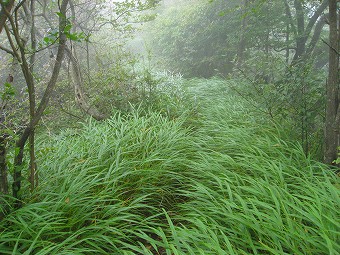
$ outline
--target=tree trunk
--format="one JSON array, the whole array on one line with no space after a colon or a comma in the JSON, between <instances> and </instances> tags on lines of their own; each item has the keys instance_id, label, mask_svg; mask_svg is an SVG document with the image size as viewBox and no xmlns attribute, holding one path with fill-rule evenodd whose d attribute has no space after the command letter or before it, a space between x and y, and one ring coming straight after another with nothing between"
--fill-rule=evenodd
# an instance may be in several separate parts
<instances>
[{"instance_id":1,"label":"tree trunk","mask_svg":"<svg viewBox=\"0 0 340 255\"><path fill-rule=\"evenodd\" d=\"M338 28L337 15L337 0L329 0L329 25L330 29L329 34L329 68L328 81L326 85L326 109L325 132L325 146L324 159L325 163L330 164L334 164L334 162L337 158L337 151L340 144L339 128L340 122L339 89L339 44L338 40L339 36Z\"/></svg>"},{"instance_id":2,"label":"tree trunk","mask_svg":"<svg viewBox=\"0 0 340 255\"><path fill-rule=\"evenodd\" d=\"M247 20L247 8L249 4L249 0L244 0L244 4L243 9L244 7L244 11L243 15L246 15L242 18L241 31L240 40L238 46L236 64L237 68L241 68L241 67L243 64L245 56L246 46L246 38Z\"/></svg>"},{"instance_id":3,"label":"tree trunk","mask_svg":"<svg viewBox=\"0 0 340 255\"><path fill-rule=\"evenodd\" d=\"M13 197L17 199L15 203L15 207L17 208L21 207L22 203L20 200L21 195L20 197L19 193L21 188L22 171L22 167L24 152L24 146L26 141L25 139L24 143L17 143L16 146L15 152L14 167L13 180L12 187L12 191Z\"/></svg>"},{"instance_id":4,"label":"tree trunk","mask_svg":"<svg viewBox=\"0 0 340 255\"><path fill-rule=\"evenodd\" d=\"M32 192L37 184L36 179L38 182L38 176L36 172L37 168L36 166L35 147L35 133L34 128L30 134L29 141L30 163L30 187ZM36 38L35 15L35 0L31 0L30 6L31 24L31 45L33 53L32 54L30 58L30 74L34 74L34 68L36 53L35 55L36 49ZM35 85L33 82L32 91L32 97L30 101L30 121L34 120L36 104L35 91ZM33 81L34 83L34 79L32 79Z\"/></svg>"},{"instance_id":5,"label":"tree trunk","mask_svg":"<svg viewBox=\"0 0 340 255\"><path fill-rule=\"evenodd\" d=\"M305 32L305 23L304 18L305 20L304 13L302 2L299 0L294 0L294 5L296 12L297 35L296 42L296 49L295 54L293 60L293 62L297 61L305 52L306 35Z\"/></svg>"},{"instance_id":6,"label":"tree trunk","mask_svg":"<svg viewBox=\"0 0 340 255\"><path fill-rule=\"evenodd\" d=\"M97 120L102 120L108 117L106 116L99 111L96 107L90 104L88 99L85 95L84 91L83 90L83 80L79 64L75 55L70 49L66 48L66 52L71 62L72 67L71 76L74 85L75 91L75 97L76 101L80 107L84 112L92 117Z\"/></svg>"},{"instance_id":7,"label":"tree trunk","mask_svg":"<svg viewBox=\"0 0 340 255\"><path fill-rule=\"evenodd\" d=\"M290 54L289 42L290 38L290 25L291 24L287 23L286 28L286 38L285 36L286 47L285 58L287 66L288 66L289 62Z\"/></svg>"},{"instance_id":8,"label":"tree trunk","mask_svg":"<svg viewBox=\"0 0 340 255\"><path fill-rule=\"evenodd\" d=\"M7 174L6 149L7 149L6 142L7 144L6 138L7 140L6 135L2 134L1 136L0 134L0 196L4 196L8 195L9 190L8 183ZM1 198L0 203L0 209L1 207L0 214L0 222L10 209L9 204L4 201Z\"/></svg>"},{"instance_id":9,"label":"tree trunk","mask_svg":"<svg viewBox=\"0 0 340 255\"><path fill-rule=\"evenodd\" d=\"M6 154L6 139L3 134L0 137L0 193L7 194L8 194L8 186L7 173Z\"/></svg>"}]
</instances>

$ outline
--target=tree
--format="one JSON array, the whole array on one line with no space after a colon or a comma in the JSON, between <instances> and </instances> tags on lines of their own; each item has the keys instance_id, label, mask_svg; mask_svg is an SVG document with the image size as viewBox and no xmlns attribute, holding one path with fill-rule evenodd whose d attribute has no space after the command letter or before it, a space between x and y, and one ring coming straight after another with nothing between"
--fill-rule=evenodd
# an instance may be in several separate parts
<instances>
[{"instance_id":1,"label":"tree","mask_svg":"<svg viewBox=\"0 0 340 255\"><path fill-rule=\"evenodd\" d=\"M133 30L131 23L132 17L137 19L135 12L140 12L151 8L159 2L155 0L128 0L116 2L105 1L69 0L50 1L46 0L39 1L33 0L16 1L10 0L1 0L0 36L6 35L1 40L8 45L0 44L0 49L8 54L20 64L21 71L26 85L29 119L22 130L16 130L15 143L15 150L12 189L13 197L17 199L17 206L20 206L20 190L23 177L22 173L25 144L29 144L30 171L29 180L32 191L38 183L38 178L35 155L35 130L55 90L60 72L71 73L76 100L83 111L98 120L105 118L89 100L83 89L84 82L80 62L76 56L77 44L85 43L87 48L87 63L88 71L90 70L89 59L89 39L92 33L104 27L111 26L120 31L129 31ZM1 136L0 143L0 182L3 193L8 193L6 150L7 141L5 136ZM3 116L9 110L3 106L5 101L1 98L0 103ZM51 63L52 68L45 68L46 60ZM68 68L68 64L64 60L66 55L72 68ZM0 117L0 125L4 124ZM11 86L10 82L4 85Z\"/></svg>"},{"instance_id":2,"label":"tree","mask_svg":"<svg viewBox=\"0 0 340 255\"><path fill-rule=\"evenodd\" d=\"M287 19L287 31L288 37L294 39L294 46L292 47L294 50L293 62L297 61L302 57L310 56L313 52L320 38L321 33L323 28L325 24L325 16L323 13L326 8L328 4L328 0L324 0L321 4L318 2L304 2L300 0L294 0L292 4L289 0L284 1L285 6L285 10ZM289 36L290 32L294 35L291 37ZM295 15L292 14L294 11Z\"/></svg>"},{"instance_id":3,"label":"tree","mask_svg":"<svg viewBox=\"0 0 340 255\"><path fill-rule=\"evenodd\" d=\"M339 1L335 0L329 0L329 65L328 80L326 86L326 109L325 132L325 146L324 159L325 163L329 164L333 164L337 158L337 154L340 144L340 100L339 77L339 43L340 35L339 26L340 10L338 6Z\"/></svg>"},{"instance_id":4,"label":"tree","mask_svg":"<svg viewBox=\"0 0 340 255\"><path fill-rule=\"evenodd\" d=\"M239 69L241 67L245 59L245 53L247 45L247 40L246 42L247 35L246 37L248 22L248 9L250 5L255 1L253 0L244 0L243 5L243 15L241 27L240 40L238 46L236 61L236 65Z\"/></svg>"},{"instance_id":5,"label":"tree","mask_svg":"<svg viewBox=\"0 0 340 255\"><path fill-rule=\"evenodd\" d=\"M37 180L37 176L35 164L34 145L34 136L35 128L42 116L44 111L46 108L57 81L64 55L66 40L66 34L67 18L66 14L67 10L68 0L63 0L59 7L59 13L58 46L57 55L54 64L53 71L44 92L38 105L36 105L36 89L34 75L34 67L36 48L35 22L35 0L30 1L30 21L31 45L27 47L27 43L20 33L21 29L18 19L18 13L20 8L24 8L24 5L28 11L27 2L23 1L18 4L14 10L14 14L9 13L3 0L1 6L9 22L10 25L4 24L4 28L6 32L7 38L11 47L11 53L21 64L21 69L24 76L27 88L29 100L29 122L17 139L15 143L15 148L13 182L12 187L13 197L17 199L17 206L21 205L19 193L21 187L22 175L22 168L25 144L29 139L30 147L30 175L31 189L34 189ZM31 52L29 59L27 56L27 52ZM2 176L3 178L7 178L7 176Z\"/></svg>"},{"instance_id":6,"label":"tree","mask_svg":"<svg viewBox=\"0 0 340 255\"><path fill-rule=\"evenodd\" d=\"M320 55L320 48L324 47L320 43L320 38L323 33L327 14L323 13L327 7L328 0L322 1L280 0L265 1L261 0L226 1L220 0L209 1L205 0L196 0L188 3L174 5L163 11L155 21L150 29L152 39L151 43L156 55L161 59L166 57L165 66L175 71L179 71L188 76L202 76L207 77L215 75L217 71L225 75L236 69L252 70L254 66L258 66L259 57L265 57L270 64L272 57L285 59L288 66L308 59L312 62L316 59L320 63L319 68L327 64ZM254 59L255 65L251 64ZM156 36L157 40L153 40Z\"/></svg>"}]
</instances>

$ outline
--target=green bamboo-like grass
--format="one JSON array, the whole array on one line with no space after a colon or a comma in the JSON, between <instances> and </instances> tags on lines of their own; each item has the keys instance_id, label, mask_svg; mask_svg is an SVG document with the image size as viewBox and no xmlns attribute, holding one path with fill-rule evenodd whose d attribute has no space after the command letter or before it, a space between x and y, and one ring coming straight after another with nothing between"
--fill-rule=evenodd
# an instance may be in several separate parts
<instances>
[{"instance_id":1,"label":"green bamboo-like grass","mask_svg":"<svg viewBox=\"0 0 340 255\"><path fill-rule=\"evenodd\" d=\"M251 105L229 91L227 83L217 80L193 80L186 84L193 98L193 111L175 119L169 119L156 112L141 116L137 110L126 116L117 114L107 121L100 123L89 121L79 130L67 130L56 136L40 139L38 154L41 183L35 193L28 197L24 207L7 215L0 223L0 254L190 254L194 255L201 254L339 254L340 249L339 198L339 183L337 177L325 166L306 157L300 145L289 140L289 133L284 128L265 121L263 116L252 114Z\"/></svg>"}]
</instances>

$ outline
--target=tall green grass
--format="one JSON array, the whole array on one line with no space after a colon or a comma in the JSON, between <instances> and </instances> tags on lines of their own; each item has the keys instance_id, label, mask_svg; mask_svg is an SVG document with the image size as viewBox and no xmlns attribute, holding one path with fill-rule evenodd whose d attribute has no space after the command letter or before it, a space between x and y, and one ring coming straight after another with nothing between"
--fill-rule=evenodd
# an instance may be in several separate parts
<instances>
[{"instance_id":1,"label":"tall green grass","mask_svg":"<svg viewBox=\"0 0 340 255\"><path fill-rule=\"evenodd\" d=\"M339 183L337 177L325 166L306 157L300 145L289 140L289 134L284 129L267 122L263 117L252 114L249 103L234 95L228 89L228 84L218 80L193 80L186 84L192 94L196 116L185 115L172 120L154 111L140 117L137 111L124 116L117 114L103 123L89 121L79 130L67 130L58 135L41 139L38 153L41 181L37 190L28 197L24 207L7 215L0 223L0 254L193 254L339 254L340 248L339 199ZM193 128L188 128L188 123L194 124Z\"/></svg>"}]
</instances>

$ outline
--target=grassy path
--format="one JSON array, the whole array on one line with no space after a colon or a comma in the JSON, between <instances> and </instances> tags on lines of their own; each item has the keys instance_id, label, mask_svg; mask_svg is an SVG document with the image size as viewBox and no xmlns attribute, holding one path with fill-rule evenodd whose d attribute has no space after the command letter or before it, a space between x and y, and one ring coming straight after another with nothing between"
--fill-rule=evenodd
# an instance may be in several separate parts
<instances>
[{"instance_id":1,"label":"grassy path","mask_svg":"<svg viewBox=\"0 0 340 255\"><path fill-rule=\"evenodd\" d=\"M0 254L7 254L174 254L192 255L225 254L316 254L339 254L340 249L339 198L339 181L326 167L306 157L298 144L288 142L289 133L265 122L262 118L251 113L249 104L228 91L226 84L219 81L196 80L187 84L195 100L195 115L187 115L171 120L158 113L151 113L144 117L135 112L128 116L117 115L102 123L89 122L79 131L69 130L40 143L38 155L42 181L36 193L28 197L25 206L7 216L0 224Z\"/></svg>"}]
</instances>

